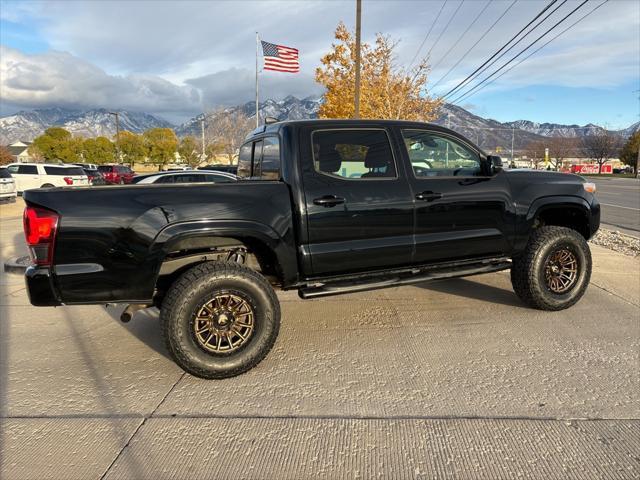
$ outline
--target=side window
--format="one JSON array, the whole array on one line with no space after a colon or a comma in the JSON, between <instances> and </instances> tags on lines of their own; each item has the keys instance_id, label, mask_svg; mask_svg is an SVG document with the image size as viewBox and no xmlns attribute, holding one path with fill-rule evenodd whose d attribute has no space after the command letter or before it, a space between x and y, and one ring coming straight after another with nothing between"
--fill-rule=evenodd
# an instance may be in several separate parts
<instances>
[{"instance_id":1,"label":"side window","mask_svg":"<svg viewBox=\"0 0 640 480\"><path fill-rule=\"evenodd\" d=\"M29 174L33 175L38 174L37 167L38 166L32 165L20 165L18 168L18 174Z\"/></svg>"},{"instance_id":2,"label":"side window","mask_svg":"<svg viewBox=\"0 0 640 480\"><path fill-rule=\"evenodd\" d=\"M237 175L243 178L250 177L252 172L252 152L253 142L248 142L240 147L238 160Z\"/></svg>"},{"instance_id":3,"label":"side window","mask_svg":"<svg viewBox=\"0 0 640 480\"><path fill-rule=\"evenodd\" d=\"M279 139L276 137L267 137L263 139L262 156L262 160L260 166L260 175L263 180L280 180L280 158Z\"/></svg>"},{"instance_id":4,"label":"side window","mask_svg":"<svg viewBox=\"0 0 640 480\"><path fill-rule=\"evenodd\" d=\"M174 175L164 175L160 177L153 183L167 184L174 183L175 177Z\"/></svg>"},{"instance_id":5,"label":"side window","mask_svg":"<svg viewBox=\"0 0 640 480\"><path fill-rule=\"evenodd\" d=\"M477 176L481 174L480 157L475 151L448 137L432 132L417 130L403 130L402 135L413 170L416 177L451 176Z\"/></svg>"},{"instance_id":6,"label":"side window","mask_svg":"<svg viewBox=\"0 0 640 480\"><path fill-rule=\"evenodd\" d=\"M202 181L204 181L214 183L228 183L234 180L231 179L231 178L219 175L215 175L207 174L208 175L204 175L205 180Z\"/></svg>"},{"instance_id":7,"label":"side window","mask_svg":"<svg viewBox=\"0 0 640 480\"><path fill-rule=\"evenodd\" d=\"M17 165L12 165L7 167L8 171L13 174L17 174L19 169L19 166Z\"/></svg>"},{"instance_id":8,"label":"side window","mask_svg":"<svg viewBox=\"0 0 640 480\"><path fill-rule=\"evenodd\" d=\"M322 130L313 132L312 136L314 167L317 172L331 176L352 179L396 178L396 169L391 146L386 131L379 129L345 129L343 130Z\"/></svg>"}]
</instances>

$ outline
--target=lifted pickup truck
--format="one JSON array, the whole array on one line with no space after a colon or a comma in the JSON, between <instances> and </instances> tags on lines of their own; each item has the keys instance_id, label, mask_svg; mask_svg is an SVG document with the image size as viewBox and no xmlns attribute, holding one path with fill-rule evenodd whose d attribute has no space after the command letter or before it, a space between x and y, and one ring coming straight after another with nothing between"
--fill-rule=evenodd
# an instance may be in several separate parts
<instances>
[{"instance_id":1,"label":"lifted pickup truck","mask_svg":"<svg viewBox=\"0 0 640 480\"><path fill-rule=\"evenodd\" d=\"M122 318L128 321L137 308L159 307L161 327L169 353L184 370L202 378L222 378L241 374L258 364L273 347L279 330L280 310L274 288L297 289L302 299L510 269L514 290L524 303L542 310L562 310L579 301L588 285L592 266L588 240L599 228L600 210L593 185L576 175L522 170L504 171L499 157L488 156L467 139L450 130L430 124L398 121L314 120L275 123L258 128L249 135L239 153L238 174L244 180L230 184L160 184L111 187L38 189L25 192L25 235L34 261L25 274L31 304L39 306L128 302Z\"/></svg>"}]
</instances>

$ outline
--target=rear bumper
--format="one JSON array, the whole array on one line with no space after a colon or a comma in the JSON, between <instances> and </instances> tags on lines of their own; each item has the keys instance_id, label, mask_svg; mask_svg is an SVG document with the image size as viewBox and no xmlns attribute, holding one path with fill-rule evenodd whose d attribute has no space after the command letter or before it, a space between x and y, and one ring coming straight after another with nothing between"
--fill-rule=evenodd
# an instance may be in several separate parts
<instances>
[{"instance_id":1,"label":"rear bumper","mask_svg":"<svg viewBox=\"0 0 640 480\"><path fill-rule=\"evenodd\" d=\"M32 305L37 306L57 306L62 304L55 290L50 270L46 268L34 266L29 266L25 273L25 280L27 292Z\"/></svg>"},{"instance_id":2,"label":"rear bumper","mask_svg":"<svg viewBox=\"0 0 640 480\"><path fill-rule=\"evenodd\" d=\"M17 196L17 192L15 191L11 192L6 192L0 193L0 199L15 199Z\"/></svg>"}]
</instances>

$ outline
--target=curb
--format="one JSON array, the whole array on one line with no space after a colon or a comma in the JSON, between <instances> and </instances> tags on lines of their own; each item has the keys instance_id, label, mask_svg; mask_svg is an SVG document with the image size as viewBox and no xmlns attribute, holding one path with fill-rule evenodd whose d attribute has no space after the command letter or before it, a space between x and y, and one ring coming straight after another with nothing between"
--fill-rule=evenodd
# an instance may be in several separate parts
<instances>
[{"instance_id":1,"label":"curb","mask_svg":"<svg viewBox=\"0 0 640 480\"><path fill-rule=\"evenodd\" d=\"M30 265L31 261L29 256L21 256L19 257L12 258L4 262L4 270L6 273L19 274L24 274L27 267Z\"/></svg>"}]
</instances>

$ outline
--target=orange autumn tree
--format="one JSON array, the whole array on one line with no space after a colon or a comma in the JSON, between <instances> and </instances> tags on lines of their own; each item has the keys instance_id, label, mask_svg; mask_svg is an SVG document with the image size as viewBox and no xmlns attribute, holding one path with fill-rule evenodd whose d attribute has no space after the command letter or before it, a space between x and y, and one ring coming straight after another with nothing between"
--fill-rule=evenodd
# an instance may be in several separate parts
<instances>
[{"instance_id":1,"label":"orange autumn tree","mask_svg":"<svg viewBox=\"0 0 640 480\"><path fill-rule=\"evenodd\" d=\"M428 95L426 88L429 70L426 59L411 71L398 67L394 62L394 50L397 44L391 41L389 37L377 34L374 48L364 42L361 46L361 76L360 117L364 119L398 119L422 121L429 121L436 118L442 102ZM321 66L316 69L315 80L326 88L319 112L319 118L352 118L354 113L355 55L355 37L341 21L335 31L336 42L332 44L332 50L321 59Z\"/></svg>"}]
</instances>

